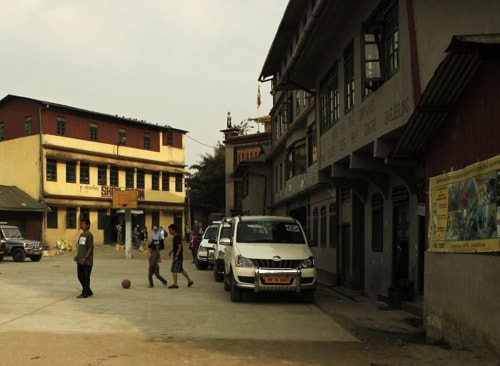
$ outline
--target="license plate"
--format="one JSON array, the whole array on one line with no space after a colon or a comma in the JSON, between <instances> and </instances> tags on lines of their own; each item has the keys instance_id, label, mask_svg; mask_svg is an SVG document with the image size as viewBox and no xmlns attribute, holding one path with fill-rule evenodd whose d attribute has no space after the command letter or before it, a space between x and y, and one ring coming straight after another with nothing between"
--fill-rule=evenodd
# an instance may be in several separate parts
<instances>
[{"instance_id":1,"label":"license plate","mask_svg":"<svg viewBox=\"0 0 500 366\"><path fill-rule=\"evenodd\" d=\"M290 278L287 276L269 276L264 278L264 283L267 284L289 284L290 282Z\"/></svg>"}]
</instances>

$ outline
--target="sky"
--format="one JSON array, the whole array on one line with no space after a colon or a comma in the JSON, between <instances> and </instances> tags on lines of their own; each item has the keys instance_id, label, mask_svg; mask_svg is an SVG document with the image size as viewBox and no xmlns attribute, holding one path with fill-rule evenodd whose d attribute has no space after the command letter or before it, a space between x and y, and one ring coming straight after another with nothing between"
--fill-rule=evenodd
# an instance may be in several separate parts
<instances>
[{"instance_id":1,"label":"sky","mask_svg":"<svg viewBox=\"0 0 500 366\"><path fill-rule=\"evenodd\" d=\"M215 146L223 140L222 129L226 128L227 112L231 112L233 126L254 117L267 115L272 107L269 82L259 84L258 78L289 0L9 0L0 0L0 36L2 40L0 83L0 99L9 94L51 102L108 114L134 118L158 125L168 125L188 132L185 138L186 163L188 167L201 161L204 155L213 155ZM257 89L260 84L262 105L257 109ZM249 133L264 131L256 125Z\"/></svg>"}]
</instances>

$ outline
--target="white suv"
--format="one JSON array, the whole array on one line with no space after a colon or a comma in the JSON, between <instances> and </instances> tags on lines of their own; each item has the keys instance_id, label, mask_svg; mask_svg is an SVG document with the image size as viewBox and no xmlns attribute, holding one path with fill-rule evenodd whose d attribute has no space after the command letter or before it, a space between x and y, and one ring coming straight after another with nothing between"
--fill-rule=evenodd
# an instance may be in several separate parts
<instances>
[{"instance_id":1,"label":"white suv","mask_svg":"<svg viewBox=\"0 0 500 366\"><path fill-rule=\"evenodd\" d=\"M300 293L305 301L314 302L314 292L316 288L316 271L314 259L307 240L300 224L296 219L286 216L238 216L233 218L230 238L220 238L220 243L225 245L224 263L225 261L224 289L230 291L231 301L242 301L242 291L246 289L256 292L293 292Z\"/></svg>"},{"instance_id":2,"label":"white suv","mask_svg":"<svg viewBox=\"0 0 500 366\"><path fill-rule=\"evenodd\" d=\"M224 259L225 247L224 240L221 244L221 239L225 238L229 238L231 233L232 227L232 218L227 219L223 219L219 227L218 232L217 238L214 251L214 263L213 268L215 281L222 282L224 278L225 268L225 263Z\"/></svg>"},{"instance_id":3,"label":"white suv","mask_svg":"<svg viewBox=\"0 0 500 366\"><path fill-rule=\"evenodd\" d=\"M214 261L214 251L218 233L220 222L217 221L210 225L206 228L200 242L195 259L195 264L197 269L204 270L213 265Z\"/></svg>"}]
</instances>

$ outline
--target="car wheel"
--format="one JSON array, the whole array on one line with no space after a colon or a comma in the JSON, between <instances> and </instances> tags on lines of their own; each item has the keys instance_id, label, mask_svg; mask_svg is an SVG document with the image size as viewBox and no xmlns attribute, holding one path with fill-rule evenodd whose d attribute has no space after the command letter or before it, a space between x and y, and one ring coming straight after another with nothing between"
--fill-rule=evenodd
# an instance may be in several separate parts
<instances>
[{"instance_id":1,"label":"car wheel","mask_svg":"<svg viewBox=\"0 0 500 366\"><path fill-rule=\"evenodd\" d=\"M214 278L216 282L222 282L224 279L223 275L221 275L220 271L218 269L217 263L214 263L214 269L213 267L214 274Z\"/></svg>"},{"instance_id":2,"label":"car wheel","mask_svg":"<svg viewBox=\"0 0 500 366\"><path fill-rule=\"evenodd\" d=\"M30 257L31 261L36 262L40 261L42 257L42 255L33 255L31 256Z\"/></svg>"},{"instance_id":3,"label":"car wheel","mask_svg":"<svg viewBox=\"0 0 500 366\"><path fill-rule=\"evenodd\" d=\"M23 262L25 259L25 253L23 249L19 248L14 248L11 253L12 257L15 262Z\"/></svg>"},{"instance_id":4,"label":"car wheel","mask_svg":"<svg viewBox=\"0 0 500 366\"><path fill-rule=\"evenodd\" d=\"M197 257L195 260L195 264L197 268L197 269L202 270L203 270L207 269L208 265L207 263L201 262Z\"/></svg>"},{"instance_id":5,"label":"car wheel","mask_svg":"<svg viewBox=\"0 0 500 366\"><path fill-rule=\"evenodd\" d=\"M230 278L230 297L232 302L241 302L242 298L242 291L241 289L237 287L236 282L232 273L231 272L229 276Z\"/></svg>"}]
</instances>

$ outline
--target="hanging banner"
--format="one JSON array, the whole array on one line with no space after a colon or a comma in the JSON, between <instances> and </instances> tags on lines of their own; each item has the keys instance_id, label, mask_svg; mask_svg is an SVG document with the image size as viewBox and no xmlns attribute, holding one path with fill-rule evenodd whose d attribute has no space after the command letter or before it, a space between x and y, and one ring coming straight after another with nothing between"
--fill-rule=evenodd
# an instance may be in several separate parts
<instances>
[{"instance_id":1,"label":"hanging banner","mask_svg":"<svg viewBox=\"0 0 500 366\"><path fill-rule=\"evenodd\" d=\"M438 252L483 252L500 251L500 155L491 159L471 165L463 169L430 178L429 185L430 220L429 225L429 251Z\"/></svg>"}]
</instances>

